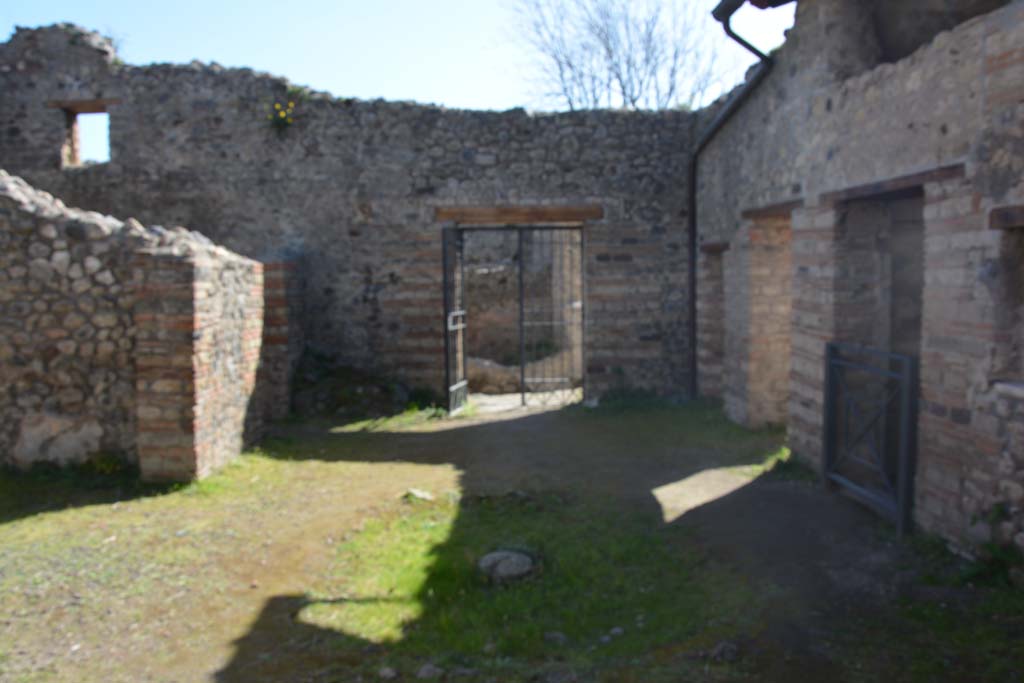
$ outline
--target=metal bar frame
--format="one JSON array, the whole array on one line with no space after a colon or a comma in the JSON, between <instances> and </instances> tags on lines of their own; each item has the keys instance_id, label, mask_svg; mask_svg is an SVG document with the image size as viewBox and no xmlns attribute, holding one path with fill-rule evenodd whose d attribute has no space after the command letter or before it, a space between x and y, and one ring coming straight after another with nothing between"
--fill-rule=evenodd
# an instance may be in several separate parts
<instances>
[{"instance_id":1,"label":"metal bar frame","mask_svg":"<svg viewBox=\"0 0 1024 683\"><path fill-rule=\"evenodd\" d=\"M827 342L824 356L825 387L824 406L824 433L822 479L826 485L835 487L871 507L895 523L900 537L909 532L912 525L913 491L917 432L918 392L918 362L914 357L848 343ZM888 480L887 461L889 457L896 457L896 481L891 494L857 483L837 470L843 455L840 451L838 428L840 391L851 393L840 374L847 369L875 376L883 381L894 380L898 382L898 397L887 393L879 408L880 413L872 418L868 426L860 431L852 442L845 444L845 450L849 451L869 435L876 433L879 416L890 408L897 397L899 405L898 446L895 453L891 453L883 433L879 466L882 478ZM884 367L848 360L843 354L876 357ZM898 370L892 370L893 363L898 366ZM849 414L844 407L844 416Z\"/></svg>"},{"instance_id":2,"label":"metal bar frame","mask_svg":"<svg viewBox=\"0 0 1024 683\"><path fill-rule=\"evenodd\" d=\"M525 288L524 279L525 244L523 227L517 227L517 263L518 275L519 331L519 352L521 406L526 407L526 384L525 369L526 365L525 356Z\"/></svg>"},{"instance_id":3,"label":"metal bar frame","mask_svg":"<svg viewBox=\"0 0 1024 683\"><path fill-rule=\"evenodd\" d=\"M442 230L442 257L443 279L442 315L445 362L445 402L449 411L451 411L451 389L452 385L451 378L451 344L449 327L450 323L449 312L451 308L451 300L449 275L450 271L449 243L453 233L458 228L445 226Z\"/></svg>"},{"instance_id":4,"label":"metal bar frame","mask_svg":"<svg viewBox=\"0 0 1024 683\"><path fill-rule=\"evenodd\" d=\"M456 300L456 287L464 287L464 258L456 256L457 263L452 263L453 254L461 255L462 247L462 234L457 226L442 228L443 304L445 371L445 400L449 414L455 414L465 407L465 401L455 405L459 393L464 391L468 398L468 366L463 342L456 342L457 346L453 348L452 333L458 333L463 335L466 328L466 308L454 309L455 305L464 303ZM453 364L458 356L460 345L462 349L462 369L461 380L455 382ZM459 272L456 277L454 266L459 266Z\"/></svg>"},{"instance_id":5,"label":"metal bar frame","mask_svg":"<svg viewBox=\"0 0 1024 683\"><path fill-rule=\"evenodd\" d=\"M453 389L465 386L468 382L468 354L463 353L463 380L453 387L451 330L466 330L465 310L452 311L455 283L449 281L452 269L451 248L462 248L463 235L469 232L511 230L516 230L518 243L519 334L520 392L522 405L526 407L528 390L526 371L526 327L525 264L525 239L528 232L551 233L574 233L578 234L579 257L572 274L578 274L581 309L579 315L580 338L579 367L584 399L587 394L586 356L587 352L586 307L587 280L585 271L586 233L583 225L549 224L533 225L457 225L443 228L443 244L444 294L443 298L445 329L445 378L449 411L454 413L451 407ZM461 258L459 263L462 286L465 282L465 259ZM451 315L463 314L463 323L452 326ZM570 385L572 373L565 373L565 359L560 361L562 376L567 374ZM538 378L538 382L553 381L548 377ZM575 352L568 362L575 366Z\"/></svg>"}]
</instances>

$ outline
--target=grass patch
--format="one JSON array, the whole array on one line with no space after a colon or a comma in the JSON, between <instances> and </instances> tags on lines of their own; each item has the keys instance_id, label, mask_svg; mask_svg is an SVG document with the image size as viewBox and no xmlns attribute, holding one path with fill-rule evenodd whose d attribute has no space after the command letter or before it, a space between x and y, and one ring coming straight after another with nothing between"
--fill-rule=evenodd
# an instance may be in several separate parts
<instances>
[{"instance_id":1,"label":"grass patch","mask_svg":"<svg viewBox=\"0 0 1024 683\"><path fill-rule=\"evenodd\" d=\"M715 452L715 466L734 466L749 465L758 469L749 471L752 477L764 472L769 461L789 460L788 450L783 447L785 429L777 425L753 430L744 428L729 420L721 409L719 402L711 400L688 401L682 404L649 395L631 394L619 396L610 401L604 401L596 408L573 406L566 409L583 421L586 429L596 432L606 432L609 438L630 440L639 448L662 449L668 442L679 446L673 457L689 460L695 452Z\"/></svg>"},{"instance_id":2,"label":"grass patch","mask_svg":"<svg viewBox=\"0 0 1024 683\"><path fill-rule=\"evenodd\" d=\"M930 683L934 681L1024 681L1024 593L1014 589L1003 588L983 592L966 604L954 604L940 599L900 601L890 614L859 630L866 635L864 646L856 661L867 664L862 671L863 677L854 680L884 680L911 683Z\"/></svg>"},{"instance_id":3,"label":"grass patch","mask_svg":"<svg viewBox=\"0 0 1024 683\"><path fill-rule=\"evenodd\" d=\"M354 421L332 429L331 433L374 432L394 432L421 426L427 423L447 418L447 412L442 408L436 406L422 408L417 405L412 405L403 412L391 416L381 417L376 417Z\"/></svg>"},{"instance_id":4,"label":"grass patch","mask_svg":"<svg viewBox=\"0 0 1024 683\"><path fill-rule=\"evenodd\" d=\"M625 513L553 496L504 496L410 504L400 514L368 523L363 531L339 547L333 581L310 595L311 604L298 615L304 623L346 633L354 650L371 643L389 645L391 657L430 658L488 668L508 665L507 657L527 666L554 656L581 665L644 657L661 645L713 641L715 634L730 633L740 626L742 608L753 599L753 590L724 570L709 571L706 559L690 548L684 533L635 512ZM527 549L541 559L541 574L516 585L498 587L487 584L475 567L479 557L499 547ZM544 634L563 633L565 643L552 642Z\"/></svg>"},{"instance_id":5,"label":"grass patch","mask_svg":"<svg viewBox=\"0 0 1024 683\"><path fill-rule=\"evenodd\" d=\"M982 546L979 550L979 557L964 568L959 577L959 582L963 585L985 586L1003 588L1013 588L1011 572L1017 569L1024 568L1024 555L1016 545L989 543Z\"/></svg>"},{"instance_id":6,"label":"grass patch","mask_svg":"<svg viewBox=\"0 0 1024 683\"><path fill-rule=\"evenodd\" d=\"M803 463L794 458L789 448L785 446L779 446L776 450L767 452L762 461L748 465L742 465L732 468L737 473L752 479L767 475L779 479L807 482L817 482L820 478L818 473Z\"/></svg>"},{"instance_id":7,"label":"grass patch","mask_svg":"<svg viewBox=\"0 0 1024 683\"><path fill-rule=\"evenodd\" d=\"M1024 681L1024 592L1011 586L1007 575L1015 553L969 561L953 554L944 540L932 534L917 534L907 539L914 553L907 558L918 570L917 589L912 595L896 600L890 612L876 615L872 622L852 630L862 639L849 649L862 676L857 681L887 680L910 683L929 683L933 681Z\"/></svg>"},{"instance_id":8,"label":"grass patch","mask_svg":"<svg viewBox=\"0 0 1024 683\"><path fill-rule=\"evenodd\" d=\"M937 541L925 541L901 571L935 563L933 580L914 584L910 600L863 608L848 619L840 606L825 631L799 595L791 601L775 575L703 550L704 530L664 522L650 491L710 469L731 469L755 476L814 477L791 459L778 429L747 431L728 422L714 403L675 404L646 397L489 423L469 420L442 430L436 412L417 408L372 421L353 416L322 417L297 426L201 482L175 486L145 486L128 473L79 469L0 474L0 680L141 680L154 670L174 680L376 680L380 666L394 666L406 681L428 660L445 667L452 681L459 665L479 672L465 680L544 681L551 666L569 666L580 680L657 683L685 680L789 680L818 660L787 649L791 625L802 642L831 640L838 681L1023 680L1024 596L999 583L965 576ZM529 548L543 563L539 576L504 588L490 586L476 573L479 557L500 546ZM725 664L705 657L722 639L739 643L740 661ZM399 496L411 486L431 490L437 500L403 502ZM885 537L865 552L886 552L894 539ZM997 578L1007 574L995 556L989 566ZM779 526L777 533L803 533L803 527ZM495 490L545 492L492 496ZM784 627L785 640L775 640L775 625ZM765 564L788 561L765 553ZM828 610L827 595L812 608Z\"/></svg>"}]
</instances>

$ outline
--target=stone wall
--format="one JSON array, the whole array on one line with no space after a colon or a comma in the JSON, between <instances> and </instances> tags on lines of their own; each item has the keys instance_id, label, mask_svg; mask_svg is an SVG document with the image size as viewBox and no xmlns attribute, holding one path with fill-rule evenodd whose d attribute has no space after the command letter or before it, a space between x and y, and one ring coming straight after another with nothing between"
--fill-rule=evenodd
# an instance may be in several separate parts
<instances>
[{"instance_id":1,"label":"stone wall","mask_svg":"<svg viewBox=\"0 0 1024 683\"><path fill-rule=\"evenodd\" d=\"M976 542L1016 543L1017 547L1024 547L1024 382L1003 382L994 386L994 400L989 405L990 411L986 411L995 422L997 431L1001 435L1002 447L995 472L984 478L973 478L965 488L966 497L965 508L971 516L972 523L971 532L972 540Z\"/></svg>"},{"instance_id":2,"label":"stone wall","mask_svg":"<svg viewBox=\"0 0 1024 683\"><path fill-rule=\"evenodd\" d=\"M688 381L686 175L693 134L722 104L700 114L601 112L537 115L454 111L410 104L335 99L262 74L201 64L132 67L118 63L108 40L73 26L18 31L0 50L0 87L7 104L0 113L0 159L35 184L91 209L133 213L150 222L189 225L246 256L268 262L301 259L308 320L292 322L311 346L343 362L442 390L441 211L455 207L598 206L602 217L583 221L587 391L594 395L620 384L674 394ZM966 540L983 510L1007 508L1012 529L1019 529L1018 470L1004 455L1014 450L1016 404L1002 396L1024 376L1021 357L1018 236L988 228L992 210L1024 206L1024 3L1019 0L928 39L944 22L932 22L899 45L877 23L887 4L841 0L801 0L787 44L774 55L774 71L703 154L698 179L700 374L711 394L723 393L730 413L750 425L777 419L786 402L790 443L798 457L817 465L822 452L824 349L827 340L865 341L920 352L920 406L915 518L922 527ZM111 114L111 162L77 167L68 153L77 113L102 110ZM278 132L268 122L273 103L295 102L295 123ZM957 20L1003 2L943 3Z\"/></svg>"},{"instance_id":3,"label":"stone wall","mask_svg":"<svg viewBox=\"0 0 1024 683\"><path fill-rule=\"evenodd\" d=\"M992 209L1022 204L1024 155L1024 3L1018 1L942 33L898 63L879 64L885 57L871 26L850 16L854 4L833 0L802 0L787 44L776 53L774 71L701 157L698 227L702 245L742 245L750 217L775 213L790 217L792 228L790 283L792 294L788 422L790 445L798 456L818 467L823 449L824 346L828 340L857 341L905 351L920 350L919 440L915 484L915 519L920 526L967 544L983 511L1006 508L1019 529L1020 505L1012 502L1020 472L1002 454L1018 446L1009 436L1015 408L999 397L1000 381L1021 379L1024 368L1015 363L1014 273L1022 267L1010 233L988 229ZM751 315L726 312L726 337L757 326ZM755 344L725 353L725 368L753 363ZM725 268L725 290L741 292L750 271ZM715 296L714 267L702 267L698 294ZM745 403L757 402L756 392L734 380L731 387ZM738 306L749 310L750 302L741 297Z\"/></svg>"},{"instance_id":4,"label":"stone wall","mask_svg":"<svg viewBox=\"0 0 1024 683\"><path fill-rule=\"evenodd\" d=\"M463 290L467 313L466 350L470 356L518 367L519 345L519 253L518 232L513 230L492 229L464 232L464 279ZM550 286L552 276L551 259L541 260L539 250L526 248L530 261L524 268L524 287L530 291L537 291ZM524 242L531 234L525 233Z\"/></svg>"},{"instance_id":5,"label":"stone wall","mask_svg":"<svg viewBox=\"0 0 1024 683\"><path fill-rule=\"evenodd\" d=\"M687 385L686 178L694 116L686 112L632 113L611 111L529 115L520 109L502 113L461 111L403 103L346 100L291 87L286 81L246 70L199 64L136 66L119 64L106 39L68 25L19 31L0 48L0 88L8 104L0 113L0 156L12 171L82 207L137 216L145 222L188 225L236 252L264 262L303 258L307 310L316 311L306 326L310 346L343 362L441 391L444 371L441 326L441 223L434 214L438 207L600 205L605 218L586 222L588 389L598 394L619 377L634 386L664 393L682 392ZM74 111L104 107L110 116L111 162L92 166L62 167L61 150ZM278 134L267 119L271 105L295 101L294 124Z\"/></svg>"},{"instance_id":6,"label":"stone wall","mask_svg":"<svg viewBox=\"0 0 1024 683\"><path fill-rule=\"evenodd\" d=\"M0 420L0 463L23 467L39 462L75 465L105 454L138 465L145 479L185 480L208 474L261 436L266 420L280 414L281 386L257 386L257 370L265 366L267 379L287 378L297 359L287 345L264 344L264 299L271 301L267 322L288 324L287 300L264 295L263 265L214 246L207 238L180 228L168 230L65 207L59 200L0 170L0 327L4 342L0 347ZM287 280L278 277L276 288L287 293Z\"/></svg>"},{"instance_id":7,"label":"stone wall","mask_svg":"<svg viewBox=\"0 0 1024 683\"><path fill-rule=\"evenodd\" d=\"M65 464L80 462L97 453L129 454L135 451L133 339L132 250L145 243L149 236L138 224L65 208L61 202L0 171L0 388L0 453L6 462L23 466L39 459Z\"/></svg>"}]
</instances>

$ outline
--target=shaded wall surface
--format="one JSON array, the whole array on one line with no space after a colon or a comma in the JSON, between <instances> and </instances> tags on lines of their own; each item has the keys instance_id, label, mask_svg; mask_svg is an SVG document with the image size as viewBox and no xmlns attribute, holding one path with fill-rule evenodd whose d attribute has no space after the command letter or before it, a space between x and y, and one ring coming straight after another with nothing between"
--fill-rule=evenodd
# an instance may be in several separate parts
<instances>
[{"instance_id":1,"label":"shaded wall surface","mask_svg":"<svg viewBox=\"0 0 1024 683\"><path fill-rule=\"evenodd\" d=\"M0 155L7 167L37 185L85 208L138 216L142 221L186 225L241 254L263 261L300 260L306 281L308 344L347 364L392 374L413 384L443 389L441 224L434 218L437 207L516 205L600 205L604 218L586 222L589 389L599 393L616 380L663 393L678 392L687 382L685 188L693 115L683 112L643 113L605 112L529 115L521 110L498 113L459 111L415 104L345 100L290 87L286 81L250 71L201 64L136 66L119 64L105 38L67 25L19 31L0 50L0 89L6 101L0 116ZM61 167L70 114L91 107L109 111L111 162L95 166ZM293 124L278 132L268 119L275 103L295 103Z\"/></svg>"},{"instance_id":2,"label":"shaded wall surface","mask_svg":"<svg viewBox=\"0 0 1024 683\"><path fill-rule=\"evenodd\" d=\"M887 64L886 37L849 3L830 0L801 0L787 44L776 53L774 71L702 157L699 178L700 296L744 291L750 275L725 263L724 273L710 261L744 245L747 232L765 217L784 216L792 223L790 282L792 303L787 422L791 447L803 459L818 466L823 448L824 350L827 340L866 342L912 351L921 359L915 518L923 527L967 543L994 537L1024 545L1024 499L1019 459L1009 459L1017 411L1012 387L1024 376L1019 357L1019 227L1009 218L1024 199L1024 2L1013 2L938 34L901 60ZM703 375L717 394L719 367L744 367L753 357L730 357L730 350L749 348L729 342L755 324L740 313L753 307L740 296L722 337L706 334ZM733 383L743 402L764 405L765 398ZM985 519L1005 518L996 528Z\"/></svg>"}]
</instances>

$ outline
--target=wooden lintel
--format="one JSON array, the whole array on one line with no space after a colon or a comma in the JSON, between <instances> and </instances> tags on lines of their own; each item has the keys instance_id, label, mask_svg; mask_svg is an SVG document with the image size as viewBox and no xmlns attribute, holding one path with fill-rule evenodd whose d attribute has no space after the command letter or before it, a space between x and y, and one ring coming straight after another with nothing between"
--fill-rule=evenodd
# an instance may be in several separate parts
<instances>
[{"instance_id":1,"label":"wooden lintel","mask_svg":"<svg viewBox=\"0 0 1024 683\"><path fill-rule=\"evenodd\" d=\"M927 183L965 178L966 171L964 163L960 163L936 168L931 170L849 188L824 194L821 198L821 203L827 206L848 201L895 193L920 187Z\"/></svg>"},{"instance_id":2,"label":"wooden lintel","mask_svg":"<svg viewBox=\"0 0 1024 683\"><path fill-rule=\"evenodd\" d=\"M120 104L122 100L111 98L98 98L100 99L78 100L57 100L47 102L47 107L61 109L77 114L98 113L102 113L107 112L110 106Z\"/></svg>"},{"instance_id":3,"label":"wooden lintel","mask_svg":"<svg viewBox=\"0 0 1024 683\"><path fill-rule=\"evenodd\" d=\"M803 199L799 199L766 206L747 209L741 212L741 217L746 220L789 219L793 210L803 207L804 203Z\"/></svg>"},{"instance_id":4,"label":"wooden lintel","mask_svg":"<svg viewBox=\"0 0 1024 683\"><path fill-rule=\"evenodd\" d=\"M1024 229L1024 205L1017 205L994 208L989 215L989 228L999 230Z\"/></svg>"},{"instance_id":5,"label":"wooden lintel","mask_svg":"<svg viewBox=\"0 0 1024 683\"><path fill-rule=\"evenodd\" d=\"M519 225L561 223L581 223L587 220L596 220L604 217L604 208L599 205L581 205L577 206L510 206L488 207L461 206L457 207L436 207L435 218L438 222L450 222L473 225Z\"/></svg>"},{"instance_id":6,"label":"wooden lintel","mask_svg":"<svg viewBox=\"0 0 1024 683\"><path fill-rule=\"evenodd\" d=\"M701 253L710 254L719 254L727 251L730 247L730 243L727 241L719 241L717 242L705 242L700 245L700 249Z\"/></svg>"}]
</instances>

